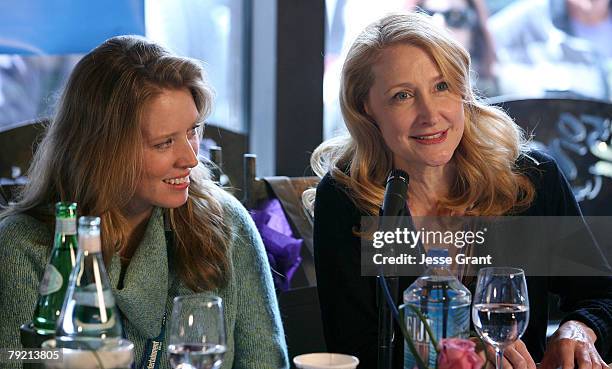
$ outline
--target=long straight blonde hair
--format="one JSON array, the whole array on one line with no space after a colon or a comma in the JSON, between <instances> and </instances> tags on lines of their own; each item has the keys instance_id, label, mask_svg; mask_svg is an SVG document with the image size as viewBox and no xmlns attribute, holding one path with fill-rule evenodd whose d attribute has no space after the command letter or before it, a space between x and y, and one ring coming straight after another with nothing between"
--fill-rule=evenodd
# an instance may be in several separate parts
<instances>
[{"instance_id":1,"label":"long straight blonde hair","mask_svg":"<svg viewBox=\"0 0 612 369\"><path fill-rule=\"evenodd\" d=\"M127 221L122 211L134 195L144 167L141 121L147 104L165 89L189 89L202 122L209 113L212 105L213 94L205 79L200 64L191 59L174 56L161 47L138 36L119 36L108 40L82 58L72 73L63 94L55 117L46 129L46 133L35 154L28 172L29 182L19 196L17 202L0 214L0 219L16 213L26 213L50 224L53 217L52 204L58 201L73 201L78 203L79 213L98 215L102 218L102 244L106 262L113 254L127 244ZM223 208L218 199L222 190L210 181L207 169L200 163L192 172L188 200L182 207L168 210L175 237L174 247L178 272L182 281L194 291L214 289L227 283L230 267L227 246L229 231L223 220Z\"/></svg>"},{"instance_id":2,"label":"long straight blonde hair","mask_svg":"<svg viewBox=\"0 0 612 369\"><path fill-rule=\"evenodd\" d=\"M516 160L527 147L523 131L500 109L486 105L478 101L470 85L470 58L468 52L446 32L433 24L428 16L418 13L388 15L369 25L356 39L349 50L341 72L340 103L342 113L349 135L334 138L323 143L312 153L311 162L312 169L321 177L328 172L348 194L357 207L365 214L377 215L384 196L384 182L392 166L392 153L385 143L378 127L365 111L364 104L374 80L372 69L383 49L398 44L403 44L419 47L431 56L449 85L450 90L462 97L465 113L465 127L464 134L452 159L457 169L457 175L446 198L440 200L439 210L459 211L467 215L500 215L526 208L533 201L535 190L533 184L516 167Z\"/></svg>"}]
</instances>

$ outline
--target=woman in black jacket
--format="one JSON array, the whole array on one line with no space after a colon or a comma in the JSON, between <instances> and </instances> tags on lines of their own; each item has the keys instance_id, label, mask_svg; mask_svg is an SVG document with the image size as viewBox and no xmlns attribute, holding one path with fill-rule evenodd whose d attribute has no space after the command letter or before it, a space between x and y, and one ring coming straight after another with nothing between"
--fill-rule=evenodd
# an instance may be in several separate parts
<instances>
[{"instance_id":1,"label":"woman in black jacket","mask_svg":"<svg viewBox=\"0 0 612 369\"><path fill-rule=\"evenodd\" d=\"M469 80L470 60L466 50L422 14L389 15L367 27L356 39L349 51L342 72L340 104L349 135L324 142L314 153L310 164L322 178L316 193L314 239L318 286L326 340L329 351L349 353L359 357L363 368L376 368L377 330L376 282L374 278L360 276L360 239L354 234L362 215L378 215L384 193L384 181L392 168L404 169L410 176L407 206L413 216L580 215L580 211L568 185L552 158L537 152L529 152L522 131L503 111L478 102L472 91ZM608 277L588 278L537 277L527 280L532 310L528 329L523 338L505 350L506 367L535 369L535 361L543 360L545 369L570 368L576 363L583 369L605 367L602 357L610 350L612 331L612 279ZM545 351L549 291L561 296L561 307L567 314ZM395 368L401 368L402 344L395 344ZM400 292L409 286L415 277L402 277L400 281Z\"/></svg>"}]
</instances>

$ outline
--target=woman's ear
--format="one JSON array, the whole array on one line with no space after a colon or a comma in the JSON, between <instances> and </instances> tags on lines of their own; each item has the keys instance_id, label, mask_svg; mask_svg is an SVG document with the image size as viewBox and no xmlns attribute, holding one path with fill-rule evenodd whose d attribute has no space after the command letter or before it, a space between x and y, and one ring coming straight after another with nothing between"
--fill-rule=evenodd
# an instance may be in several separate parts
<instances>
[{"instance_id":1,"label":"woman's ear","mask_svg":"<svg viewBox=\"0 0 612 369\"><path fill-rule=\"evenodd\" d=\"M363 110L365 114L373 124L377 127L378 127L378 125L372 113L372 109L370 107L368 99L366 99L363 103Z\"/></svg>"},{"instance_id":2,"label":"woman's ear","mask_svg":"<svg viewBox=\"0 0 612 369\"><path fill-rule=\"evenodd\" d=\"M368 99L365 99L364 103L363 101L363 106L364 110L368 117L369 117L373 120L372 112L370 108Z\"/></svg>"}]
</instances>

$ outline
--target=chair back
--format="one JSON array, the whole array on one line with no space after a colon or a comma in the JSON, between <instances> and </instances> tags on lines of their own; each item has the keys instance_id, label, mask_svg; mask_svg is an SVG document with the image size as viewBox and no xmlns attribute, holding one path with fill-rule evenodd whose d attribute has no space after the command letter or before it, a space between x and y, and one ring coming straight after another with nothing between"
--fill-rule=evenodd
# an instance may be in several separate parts
<instances>
[{"instance_id":1,"label":"chair back","mask_svg":"<svg viewBox=\"0 0 612 369\"><path fill-rule=\"evenodd\" d=\"M606 222L596 221L595 216L612 216L612 151L611 140L612 118L612 103L607 101L561 98L516 99L508 100L498 98L489 101L501 107L528 133L533 135L532 145L554 157L568 181L593 234L606 258L612 264L612 243Z\"/></svg>"},{"instance_id":2,"label":"chair back","mask_svg":"<svg viewBox=\"0 0 612 369\"><path fill-rule=\"evenodd\" d=\"M44 132L44 128L48 121L46 118L40 120L26 121L3 127L0 130L0 178L11 179L24 175L28 169L37 145Z\"/></svg>"},{"instance_id":3,"label":"chair back","mask_svg":"<svg viewBox=\"0 0 612 369\"><path fill-rule=\"evenodd\" d=\"M291 284L291 288L287 291L278 293L279 304L289 350L290 358L305 353L326 351L316 282L312 236L313 226L312 219L302 203L302 193L307 189L315 186L319 182L319 177L271 177L257 178L256 173L256 156L252 154L244 154L244 170L241 200L247 209L255 209L267 199L278 198L295 236L304 240L301 252L302 262L299 268L294 274Z\"/></svg>"},{"instance_id":4,"label":"chair back","mask_svg":"<svg viewBox=\"0 0 612 369\"><path fill-rule=\"evenodd\" d=\"M529 134L534 134L532 145L554 157L562 171L570 183L573 192L585 215L612 215L612 147L610 143L610 134L612 118L612 103L605 101L556 98L547 98L504 100L500 98L489 101L501 107Z\"/></svg>"}]
</instances>

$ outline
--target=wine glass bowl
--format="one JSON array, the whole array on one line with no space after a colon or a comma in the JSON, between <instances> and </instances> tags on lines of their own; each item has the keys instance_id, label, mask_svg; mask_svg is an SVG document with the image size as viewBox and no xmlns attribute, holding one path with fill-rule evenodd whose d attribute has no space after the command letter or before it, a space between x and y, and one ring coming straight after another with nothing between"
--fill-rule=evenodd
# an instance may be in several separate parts
<instances>
[{"instance_id":1,"label":"wine glass bowl","mask_svg":"<svg viewBox=\"0 0 612 369\"><path fill-rule=\"evenodd\" d=\"M500 267L492 267L479 270L477 285L473 302L472 313L472 318L475 330L484 341L495 348L496 354L496 369L501 369L504 349L522 336L527 327L529 319L529 302L526 281L524 271L518 268Z\"/></svg>"},{"instance_id":2,"label":"wine glass bowl","mask_svg":"<svg viewBox=\"0 0 612 369\"><path fill-rule=\"evenodd\" d=\"M222 300L218 297L205 294L196 294L185 296L175 297L173 309L169 324L169 334L167 351L171 367L175 369L215 369L221 366L226 348L225 328L224 324Z\"/></svg>"}]
</instances>

